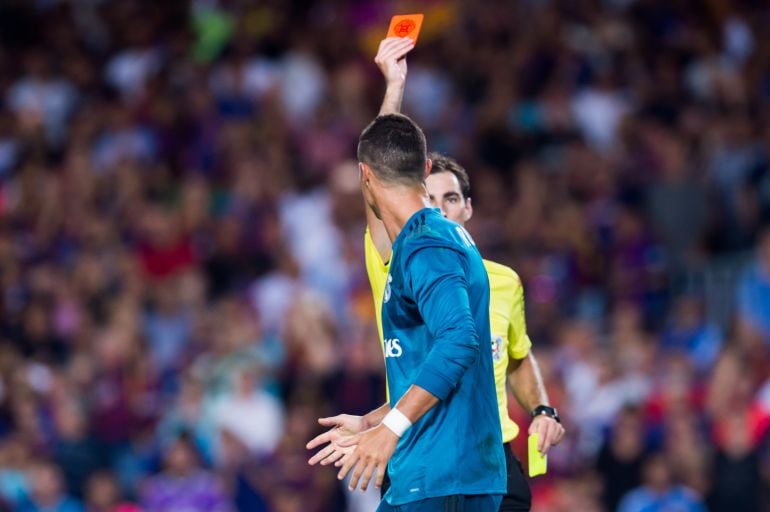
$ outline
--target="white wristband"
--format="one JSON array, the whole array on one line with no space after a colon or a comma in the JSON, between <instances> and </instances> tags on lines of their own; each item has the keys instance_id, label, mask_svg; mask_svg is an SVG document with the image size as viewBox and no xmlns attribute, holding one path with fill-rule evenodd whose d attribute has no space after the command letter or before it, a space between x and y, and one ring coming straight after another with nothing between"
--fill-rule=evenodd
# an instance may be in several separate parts
<instances>
[{"instance_id":1,"label":"white wristband","mask_svg":"<svg viewBox=\"0 0 770 512\"><path fill-rule=\"evenodd\" d=\"M412 426L412 422L402 413L397 408L393 408L386 415L381 422L395 434L400 438L401 438L406 431L408 429Z\"/></svg>"}]
</instances>

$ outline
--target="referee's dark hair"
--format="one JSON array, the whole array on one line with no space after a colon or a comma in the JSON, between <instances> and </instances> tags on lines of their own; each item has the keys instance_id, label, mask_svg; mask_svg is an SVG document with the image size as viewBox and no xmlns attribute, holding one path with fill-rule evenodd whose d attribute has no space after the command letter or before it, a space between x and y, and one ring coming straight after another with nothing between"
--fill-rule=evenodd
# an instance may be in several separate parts
<instances>
[{"instance_id":1,"label":"referee's dark hair","mask_svg":"<svg viewBox=\"0 0 770 512\"><path fill-rule=\"evenodd\" d=\"M436 174L444 172L451 172L457 179L461 189L462 199L465 200L470 199L471 189L469 177L467 172L457 161L452 158L437 152L431 152L427 157L432 161L431 174Z\"/></svg>"},{"instance_id":2,"label":"referee's dark hair","mask_svg":"<svg viewBox=\"0 0 770 512\"><path fill-rule=\"evenodd\" d=\"M358 160L371 168L377 177L384 181L406 185L414 185L424 182L427 154L425 134L409 117L399 114L378 115L364 130L359 138L357 153Z\"/></svg>"}]
</instances>

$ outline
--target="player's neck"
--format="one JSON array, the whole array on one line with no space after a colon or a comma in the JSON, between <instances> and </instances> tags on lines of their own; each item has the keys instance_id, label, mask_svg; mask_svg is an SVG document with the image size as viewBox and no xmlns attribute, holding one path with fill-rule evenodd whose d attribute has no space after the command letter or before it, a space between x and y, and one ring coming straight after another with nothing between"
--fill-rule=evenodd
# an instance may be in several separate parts
<instances>
[{"instance_id":1,"label":"player's neck","mask_svg":"<svg viewBox=\"0 0 770 512\"><path fill-rule=\"evenodd\" d=\"M419 187L395 187L390 189L380 197L378 202L381 217L385 228L391 241L394 242L405 225L415 212L431 206L429 198L424 186L420 185Z\"/></svg>"}]
</instances>

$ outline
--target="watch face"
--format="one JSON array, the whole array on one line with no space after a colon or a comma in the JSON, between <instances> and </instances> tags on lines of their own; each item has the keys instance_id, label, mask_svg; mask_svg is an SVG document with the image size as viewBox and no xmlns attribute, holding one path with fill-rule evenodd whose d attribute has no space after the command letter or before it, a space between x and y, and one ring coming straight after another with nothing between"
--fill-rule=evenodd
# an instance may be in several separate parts
<instances>
[{"instance_id":1,"label":"watch face","mask_svg":"<svg viewBox=\"0 0 770 512\"><path fill-rule=\"evenodd\" d=\"M532 414L533 416L542 415L546 415L554 418L558 418L558 414L555 408L549 406L541 405L534 410Z\"/></svg>"}]
</instances>

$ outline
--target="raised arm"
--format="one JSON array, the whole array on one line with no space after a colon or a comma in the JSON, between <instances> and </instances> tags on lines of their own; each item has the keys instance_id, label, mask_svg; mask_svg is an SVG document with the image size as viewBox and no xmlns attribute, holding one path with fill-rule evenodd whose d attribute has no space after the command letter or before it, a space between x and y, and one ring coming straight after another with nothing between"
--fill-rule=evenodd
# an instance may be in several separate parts
<instances>
[{"instance_id":1,"label":"raised arm","mask_svg":"<svg viewBox=\"0 0 770 512\"><path fill-rule=\"evenodd\" d=\"M406 54L415 46L410 38L385 38L380 44L377 55L374 60L382 73L386 84L386 90L379 113L381 115L400 112L405 85L407 72ZM369 207L366 207L366 219L372 241L383 263L388 263L390 258L392 243L386 231L382 222Z\"/></svg>"},{"instance_id":2,"label":"raised arm","mask_svg":"<svg viewBox=\"0 0 770 512\"><path fill-rule=\"evenodd\" d=\"M410 38L385 38L380 44L377 55L374 60L381 71L386 83L386 90L380 110L379 115L391 114L400 112L407 74L406 54L415 46Z\"/></svg>"}]
</instances>

